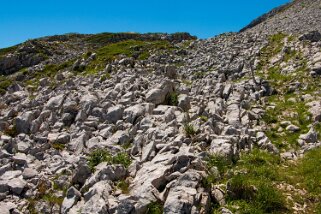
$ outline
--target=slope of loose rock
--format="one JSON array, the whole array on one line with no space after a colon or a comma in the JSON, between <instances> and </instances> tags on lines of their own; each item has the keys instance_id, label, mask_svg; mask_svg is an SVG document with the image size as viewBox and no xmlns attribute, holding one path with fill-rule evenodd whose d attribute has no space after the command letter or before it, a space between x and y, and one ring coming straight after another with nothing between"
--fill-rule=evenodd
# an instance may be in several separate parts
<instances>
[{"instance_id":1,"label":"slope of loose rock","mask_svg":"<svg viewBox=\"0 0 321 214\"><path fill-rule=\"evenodd\" d=\"M288 213L306 213L318 211L319 191L312 182L319 175L311 170L311 165L318 163L319 152L320 110L321 105L320 86L321 41L317 32L308 30L302 26L305 21L297 21L295 27L301 29L300 35L293 34L293 25L283 29L282 13L300 17L300 12L295 12L301 3L305 3L310 16L320 21L319 14L312 12L319 1L296 1L254 26L241 33L231 33L204 40L196 40L188 34L150 34L144 35L126 34L70 35L43 38L0 52L1 87L0 108L0 209L8 213L165 213ZM280 24L269 33L263 33L258 29L271 24L280 19ZM319 27L314 20L311 26L316 31ZM20 59L9 63L8 59ZM279 34L277 29L286 30Z\"/></svg>"}]
</instances>

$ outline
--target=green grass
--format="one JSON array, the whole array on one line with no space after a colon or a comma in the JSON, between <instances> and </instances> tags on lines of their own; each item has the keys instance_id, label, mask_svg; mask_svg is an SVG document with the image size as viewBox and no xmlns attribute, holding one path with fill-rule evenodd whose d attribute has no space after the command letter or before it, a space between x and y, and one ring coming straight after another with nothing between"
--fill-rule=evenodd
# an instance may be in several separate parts
<instances>
[{"instance_id":1,"label":"green grass","mask_svg":"<svg viewBox=\"0 0 321 214\"><path fill-rule=\"evenodd\" d=\"M123 194L128 194L129 192L129 182L128 182L125 180L122 180L118 181L116 185L118 189L119 189L121 190Z\"/></svg>"},{"instance_id":2,"label":"green grass","mask_svg":"<svg viewBox=\"0 0 321 214\"><path fill-rule=\"evenodd\" d=\"M300 159L295 163L291 162L287 163L287 167L280 167L279 171L284 176L283 180L290 184L299 189L303 189L307 190L307 194L303 196L301 195L292 195L295 201L293 202L298 202L302 204L305 203L307 204L306 213L321 213L321 148L317 148L312 150L305 153L304 157Z\"/></svg>"},{"instance_id":3,"label":"green grass","mask_svg":"<svg viewBox=\"0 0 321 214\"><path fill-rule=\"evenodd\" d=\"M116 59L120 55L124 55L128 57L132 57L136 59L142 60L147 59L150 55L150 51L170 50L174 48L168 41L159 40L153 41L128 40L122 41L114 43L107 44L106 46L99 48L96 52L98 57L90 63L86 68L84 72L86 74L96 74L98 71L103 70L107 63L112 61Z\"/></svg>"},{"instance_id":4,"label":"green grass","mask_svg":"<svg viewBox=\"0 0 321 214\"><path fill-rule=\"evenodd\" d=\"M36 88L39 86L39 82L41 78L43 78L47 77L51 79L51 86L54 87L55 85L54 79L55 75L57 75L59 71L63 70L71 66L72 65L72 61L68 61L61 64L50 64L46 65L42 71L30 72L30 73L24 70L21 72L24 72L27 76L28 74L28 79L24 81L27 85L32 86L35 88Z\"/></svg>"},{"instance_id":5,"label":"green grass","mask_svg":"<svg viewBox=\"0 0 321 214\"><path fill-rule=\"evenodd\" d=\"M192 85L192 81L191 80L183 79L182 82L184 84L187 86L191 86Z\"/></svg>"},{"instance_id":6,"label":"green grass","mask_svg":"<svg viewBox=\"0 0 321 214\"><path fill-rule=\"evenodd\" d=\"M9 76L0 76L0 94L4 94L7 90L7 88L13 84L13 82Z\"/></svg>"},{"instance_id":7,"label":"green grass","mask_svg":"<svg viewBox=\"0 0 321 214\"><path fill-rule=\"evenodd\" d=\"M321 201L321 148L317 148L306 153L304 157L298 161L298 163L295 167L291 167L291 171L290 173L292 180L293 178L292 183L301 183L304 188L305 188L316 197Z\"/></svg>"},{"instance_id":8,"label":"green grass","mask_svg":"<svg viewBox=\"0 0 321 214\"><path fill-rule=\"evenodd\" d=\"M147 210L146 214L162 214L163 212L163 204L160 202L153 202L149 204Z\"/></svg>"},{"instance_id":9,"label":"green grass","mask_svg":"<svg viewBox=\"0 0 321 214\"><path fill-rule=\"evenodd\" d=\"M106 73L100 76L100 81L103 82L107 80L107 79L111 79L111 75L108 73Z\"/></svg>"},{"instance_id":10,"label":"green grass","mask_svg":"<svg viewBox=\"0 0 321 214\"><path fill-rule=\"evenodd\" d=\"M204 122L207 122L208 121L208 117L206 116L201 115L201 116L198 117Z\"/></svg>"},{"instance_id":11,"label":"green grass","mask_svg":"<svg viewBox=\"0 0 321 214\"><path fill-rule=\"evenodd\" d=\"M266 111L262 118L264 122L269 126L265 133L269 138L273 144L277 146L280 149L287 149L289 146L293 148L297 148L297 141L300 134L308 133L309 129L308 127L312 122L311 118L311 114L308 112L308 108L303 101L298 101L294 103L288 100L290 99L288 98L297 97L290 94L288 95L274 95L269 98L269 103L275 103L275 108ZM300 128L299 132L292 133L284 129L283 134L277 131L279 130L281 121L289 121Z\"/></svg>"},{"instance_id":12,"label":"green grass","mask_svg":"<svg viewBox=\"0 0 321 214\"><path fill-rule=\"evenodd\" d=\"M6 55L10 53L12 53L16 51L18 47L18 45L10 47L7 48L4 48L0 49L0 59Z\"/></svg>"},{"instance_id":13,"label":"green grass","mask_svg":"<svg viewBox=\"0 0 321 214\"><path fill-rule=\"evenodd\" d=\"M57 143L53 143L52 146L54 149L61 151L65 149L66 145L65 144Z\"/></svg>"},{"instance_id":14,"label":"green grass","mask_svg":"<svg viewBox=\"0 0 321 214\"><path fill-rule=\"evenodd\" d=\"M196 131L193 125L191 124L185 124L184 127L184 129L186 136L190 137L194 137L192 136L196 135Z\"/></svg>"},{"instance_id":15,"label":"green grass","mask_svg":"<svg viewBox=\"0 0 321 214\"><path fill-rule=\"evenodd\" d=\"M212 184L214 184L223 179L227 172L233 165L234 164L232 160L228 159L227 157L216 154L210 154L206 159L205 157L206 166L208 170L209 173L208 174L202 181L203 186L207 188L210 188ZM217 174L213 173L211 169L214 167L216 167L219 173L219 177Z\"/></svg>"},{"instance_id":16,"label":"green grass","mask_svg":"<svg viewBox=\"0 0 321 214\"><path fill-rule=\"evenodd\" d=\"M178 105L178 93L174 92L173 92L171 93L170 93L167 95L165 100L166 100L165 102L167 105L176 106Z\"/></svg>"},{"instance_id":17,"label":"green grass","mask_svg":"<svg viewBox=\"0 0 321 214\"><path fill-rule=\"evenodd\" d=\"M282 213L287 210L285 198L279 190L275 187L274 182L278 181L279 177L278 170L278 166L281 162L280 157L257 149L254 149L251 153L242 155L240 160L236 163L233 176L228 180L228 187L229 191L227 197L228 206L235 212L236 210L240 213ZM233 208L237 204L238 209Z\"/></svg>"},{"instance_id":18,"label":"green grass","mask_svg":"<svg viewBox=\"0 0 321 214\"><path fill-rule=\"evenodd\" d=\"M260 60L258 65L257 70L262 70L268 64L270 59L277 54L281 52L282 49L284 44L283 41L286 37L286 35L281 33L277 33L279 34L275 34L269 37L269 41L267 45L261 49L260 54Z\"/></svg>"},{"instance_id":19,"label":"green grass","mask_svg":"<svg viewBox=\"0 0 321 214\"><path fill-rule=\"evenodd\" d=\"M97 165L103 162L107 162L109 164L121 164L125 167L127 168L131 163L131 160L128 154L122 152L118 153L114 156L111 155L107 150L101 149L97 149L88 155L88 165L93 171Z\"/></svg>"},{"instance_id":20,"label":"green grass","mask_svg":"<svg viewBox=\"0 0 321 214\"><path fill-rule=\"evenodd\" d=\"M293 213L292 207L296 203L301 204L305 203L307 205L305 213L320 213L321 209L320 203L321 201L321 148L317 148L306 153L304 157L295 162L291 161L282 161L279 155L275 155L261 150L255 149L248 153L242 153L240 159L235 163L231 164L214 156L207 163L208 167L217 166L221 172L225 171L219 183L225 182L228 178L227 185L226 207L235 213L288 213ZM291 185L299 190L307 190L306 194L302 195L287 188L277 188L281 183L283 186ZM220 207L217 205L213 205L213 213L217 213ZM292 195L292 200L286 200L286 195Z\"/></svg>"}]
</instances>

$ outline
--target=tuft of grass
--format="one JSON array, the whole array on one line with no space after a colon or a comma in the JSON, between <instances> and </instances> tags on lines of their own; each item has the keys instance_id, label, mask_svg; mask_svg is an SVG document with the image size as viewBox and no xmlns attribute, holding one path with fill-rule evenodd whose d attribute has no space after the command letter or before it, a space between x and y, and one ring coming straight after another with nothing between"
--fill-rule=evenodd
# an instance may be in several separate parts
<instances>
[{"instance_id":1,"label":"tuft of grass","mask_svg":"<svg viewBox=\"0 0 321 214\"><path fill-rule=\"evenodd\" d=\"M163 204L160 202L153 202L148 205L146 214L162 214L163 212Z\"/></svg>"},{"instance_id":2,"label":"tuft of grass","mask_svg":"<svg viewBox=\"0 0 321 214\"><path fill-rule=\"evenodd\" d=\"M5 91L6 93L8 87L13 84L13 82L9 77L5 76L0 76L0 88L1 92L0 92L1 94L5 94Z\"/></svg>"},{"instance_id":3,"label":"tuft of grass","mask_svg":"<svg viewBox=\"0 0 321 214\"><path fill-rule=\"evenodd\" d=\"M228 158L224 156L217 154L210 154L205 160L207 168L209 172L209 173L202 181L204 187L211 187L211 185L221 180L225 176L227 171L232 167L234 163ZM214 167L216 167L219 173L219 177L217 174L213 174L210 170Z\"/></svg>"},{"instance_id":4,"label":"tuft of grass","mask_svg":"<svg viewBox=\"0 0 321 214\"><path fill-rule=\"evenodd\" d=\"M129 182L125 180L121 180L119 181L118 181L116 185L117 187L117 188L121 190L123 194L128 194L129 192Z\"/></svg>"},{"instance_id":5,"label":"tuft of grass","mask_svg":"<svg viewBox=\"0 0 321 214\"><path fill-rule=\"evenodd\" d=\"M198 117L204 122L207 122L208 121L208 117L206 116L201 115L201 116Z\"/></svg>"},{"instance_id":6,"label":"tuft of grass","mask_svg":"<svg viewBox=\"0 0 321 214\"><path fill-rule=\"evenodd\" d=\"M66 145L61 143L53 143L52 146L54 149L61 151L65 149Z\"/></svg>"},{"instance_id":7,"label":"tuft of grass","mask_svg":"<svg viewBox=\"0 0 321 214\"><path fill-rule=\"evenodd\" d=\"M121 152L119 153L117 153L114 157L113 155L111 163L114 164L121 164L125 167L127 168L131 163L131 160L127 153Z\"/></svg>"},{"instance_id":8,"label":"tuft of grass","mask_svg":"<svg viewBox=\"0 0 321 214\"><path fill-rule=\"evenodd\" d=\"M184 130L187 137L194 137L192 136L196 135L196 131L193 125L191 124L185 124L184 126Z\"/></svg>"},{"instance_id":9,"label":"tuft of grass","mask_svg":"<svg viewBox=\"0 0 321 214\"><path fill-rule=\"evenodd\" d=\"M191 86L192 85L192 81L185 79L183 79L182 82L184 84L187 86Z\"/></svg>"},{"instance_id":10,"label":"tuft of grass","mask_svg":"<svg viewBox=\"0 0 321 214\"><path fill-rule=\"evenodd\" d=\"M165 102L167 105L176 106L178 105L178 94L175 92L171 92L173 93L170 93L167 95L165 100L166 100Z\"/></svg>"},{"instance_id":11,"label":"tuft of grass","mask_svg":"<svg viewBox=\"0 0 321 214\"><path fill-rule=\"evenodd\" d=\"M125 167L127 167L131 164L131 160L127 153L123 153L123 152L118 153L114 156L111 155L107 150L101 149L96 149L91 153L89 154L88 161L88 165L93 171L95 167L96 166L102 162L106 162L109 164L121 164Z\"/></svg>"},{"instance_id":12,"label":"tuft of grass","mask_svg":"<svg viewBox=\"0 0 321 214\"><path fill-rule=\"evenodd\" d=\"M111 162L112 158L112 157L108 151L103 149L96 149L91 153L89 154L88 161L88 165L93 171L95 167L96 166L103 162Z\"/></svg>"},{"instance_id":13,"label":"tuft of grass","mask_svg":"<svg viewBox=\"0 0 321 214\"><path fill-rule=\"evenodd\" d=\"M106 74L101 75L100 80L100 82L103 82L107 80L107 79L111 79L111 75L108 73L104 73Z\"/></svg>"}]
</instances>

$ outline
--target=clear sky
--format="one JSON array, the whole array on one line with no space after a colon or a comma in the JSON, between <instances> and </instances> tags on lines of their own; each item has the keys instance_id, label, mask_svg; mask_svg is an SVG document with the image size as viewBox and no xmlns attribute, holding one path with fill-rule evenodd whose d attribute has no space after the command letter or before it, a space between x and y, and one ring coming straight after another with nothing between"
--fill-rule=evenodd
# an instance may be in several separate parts
<instances>
[{"instance_id":1,"label":"clear sky","mask_svg":"<svg viewBox=\"0 0 321 214\"><path fill-rule=\"evenodd\" d=\"M73 32L84 33L115 32L183 32L188 32L201 38L208 38L224 32L237 31L258 16L279 5L289 2L289 0L210 0L163 0L161 1L145 0L35 0L0 0L1 5L0 14L0 48L7 47L24 41L28 39L57 34L61 34Z\"/></svg>"}]
</instances>

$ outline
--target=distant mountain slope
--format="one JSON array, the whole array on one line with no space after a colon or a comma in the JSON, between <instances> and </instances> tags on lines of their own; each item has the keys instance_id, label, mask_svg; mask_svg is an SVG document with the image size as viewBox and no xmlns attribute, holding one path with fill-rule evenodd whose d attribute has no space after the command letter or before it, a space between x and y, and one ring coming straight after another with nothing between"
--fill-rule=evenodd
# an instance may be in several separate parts
<instances>
[{"instance_id":1,"label":"distant mountain slope","mask_svg":"<svg viewBox=\"0 0 321 214\"><path fill-rule=\"evenodd\" d=\"M250 32L255 33L266 34L271 35L277 32L282 32L296 34L300 34L309 31L316 30L321 31L321 0L297 0L292 2L276 8L252 21L249 25L240 30L240 32Z\"/></svg>"}]
</instances>

